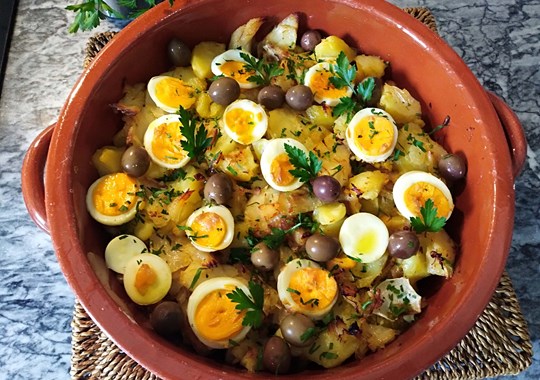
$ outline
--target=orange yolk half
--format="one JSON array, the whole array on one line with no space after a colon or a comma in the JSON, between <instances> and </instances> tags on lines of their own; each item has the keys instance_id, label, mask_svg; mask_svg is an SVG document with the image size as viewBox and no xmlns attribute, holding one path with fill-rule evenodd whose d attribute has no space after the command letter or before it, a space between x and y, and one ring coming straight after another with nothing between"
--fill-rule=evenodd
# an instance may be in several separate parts
<instances>
[{"instance_id":1,"label":"orange yolk half","mask_svg":"<svg viewBox=\"0 0 540 380\"><path fill-rule=\"evenodd\" d=\"M136 274L135 279L135 287L140 294L144 296L147 292L155 283L157 279L157 275L153 269L147 263L143 263L139 268Z\"/></svg>"},{"instance_id":2,"label":"orange yolk half","mask_svg":"<svg viewBox=\"0 0 540 380\"><path fill-rule=\"evenodd\" d=\"M227 125L237 136L238 141L245 145L249 144L253 142L253 136L254 130L256 125L261 122L263 118L260 113L255 113L238 108L233 108L227 112L225 116Z\"/></svg>"},{"instance_id":3,"label":"orange yolk half","mask_svg":"<svg viewBox=\"0 0 540 380\"><path fill-rule=\"evenodd\" d=\"M238 334L243 328L242 322L246 311L239 312L236 308L237 304L232 302L226 295L229 291L222 289L213 291L204 297L200 302L195 313L195 326L198 332L206 339L214 341L219 341L232 338Z\"/></svg>"},{"instance_id":4,"label":"orange yolk half","mask_svg":"<svg viewBox=\"0 0 540 380\"><path fill-rule=\"evenodd\" d=\"M282 153L275 157L270 166L270 173L275 183L280 186L287 186L294 182L295 178L289 171L294 169L294 166L290 162L287 153Z\"/></svg>"},{"instance_id":5,"label":"orange yolk half","mask_svg":"<svg viewBox=\"0 0 540 380\"><path fill-rule=\"evenodd\" d=\"M190 227L191 231L190 238L195 239L196 243L202 246L210 248L214 248L220 245L226 236L227 228L225 221L221 216L213 212L204 212L197 216Z\"/></svg>"},{"instance_id":6,"label":"orange yolk half","mask_svg":"<svg viewBox=\"0 0 540 380\"><path fill-rule=\"evenodd\" d=\"M157 98L164 104L169 107L178 108L181 106L187 109L191 107L196 101L194 89L180 79L172 77L166 77L157 82L155 88Z\"/></svg>"},{"instance_id":7,"label":"orange yolk half","mask_svg":"<svg viewBox=\"0 0 540 380\"><path fill-rule=\"evenodd\" d=\"M437 217L447 217L452 210L450 203L447 198L441 190L431 184L424 182L418 182L407 188L404 195L405 204L410 211L417 216L421 216L420 208L423 207L428 199L432 200L437 210Z\"/></svg>"},{"instance_id":8,"label":"orange yolk half","mask_svg":"<svg viewBox=\"0 0 540 380\"><path fill-rule=\"evenodd\" d=\"M369 116L360 120L353 128L354 140L356 145L369 156L379 156L389 151L392 147L394 136L394 128L392 122L383 117L377 116Z\"/></svg>"},{"instance_id":9,"label":"orange yolk half","mask_svg":"<svg viewBox=\"0 0 540 380\"><path fill-rule=\"evenodd\" d=\"M323 269L317 268L303 268L295 272L291 277L288 288L292 289L291 296L295 303L302 309L311 310L324 309L332 303L337 293L337 284L335 279L331 276L329 276L329 272Z\"/></svg>"},{"instance_id":10,"label":"orange yolk half","mask_svg":"<svg viewBox=\"0 0 540 380\"><path fill-rule=\"evenodd\" d=\"M249 83L248 78L254 75L254 72L245 68L245 63L237 61L225 61L220 67L221 72L226 76L234 79L238 82L244 84Z\"/></svg>"},{"instance_id":11,"label":"orange yolk half","mask_svg":"<svg viewBox=\"0 0 540 380\"><path fill-rule=\"evenodd\" d=\"M313 76L309 84L311 89L318 97L336 99L347 96L347 87L345 87L338 89L331 83L329 79L333 74L326 70L322 70L316 72Z\"/></svg>"},{"instance_id":12,"label":"orange yolk half","mask_svg":"<svg viewBox=\"0 0 540 380\"><path fill-rule=\"evenodd\" d=\"M117 216L123 214L136 206L136 194L138 187L136 180L123 173L116 173L104 177L97 185L94 190L92 195L93 203L97 211L103 215L110 216Z\"/></svg>"},{"instance_id":13,"label":"orange yolk half","mask_svg":"<svg viewBox=\"0 0 540 380\"><path fill-rule=\"evenodd\" d=\"M156 158L163 162L170 164L175 164L186 157L186 153L181 146L181 141L183 137L180 131L180 122L173 122L171 123L164 123L155 128L152 143L152 151Z\"/></svg>"}]
</instances>

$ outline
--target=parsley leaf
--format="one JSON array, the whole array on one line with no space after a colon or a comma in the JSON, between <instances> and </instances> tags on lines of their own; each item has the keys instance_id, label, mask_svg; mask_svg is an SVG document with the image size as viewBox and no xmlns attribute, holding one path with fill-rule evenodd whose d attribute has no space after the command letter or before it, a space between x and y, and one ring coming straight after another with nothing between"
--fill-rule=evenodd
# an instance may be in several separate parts
<instances>
[{"instance_id":1,"label":"parsley leaf","mask_svg":"<svg viewBox=\"0 0 540 380\"><path fill-rule=\"evenodd\" d=\"M263 312L264 296L264 290L262 286L254 281L250 280L248 286L251 297L247 295L243 290L237 287L230 293L225 294L232 302L237 303L235 310L247 310L242 323L243 326L250 326L257 328L261 326L264 314Z\"/></svg>"},{"instance_id":2,"label":"parsley leaf","mask_svg":"<svg viewBox=\"0 0 540 380\"><path fill-rule=\"evenodd\" d=\"M329 81L338 89L345 87L350 87L353 91L355 90L353 82L356 76L357 71L355 66L351 66L347 57L342 50L338 56L336 60L336 64L331 67L331 71L336 75L329 78Z\"/></svg>"},{"instance_id":3,"label":"parsley leaf","mask_svg":"<svg viewBox=\"0 0 540 380\"><path fill-rule=\"evenodd\" d=\"M332 111L332 115L335 117L339 117L343 114L347 114L347 123L351 121L352 117L355 113L359 111L360 107L352 98L348 97L340 97L340 102L336 105Z\"/></svg>"},{"instance_id":4,"label":"parsley leaf","mask_svg":"<svg viewBox=\"0 0 540 380\"><path fill-rule=\"evenodd\" d=\"M252 56L249 54L240 51L239 56L245 61L244 68L254 74L248 77L248 81L253 82L261 86L270 84L270 81L272 77L278 76L284 74L284 69L279 67L278 62L273 62L265 63L265 61Z\"/></svg>"},{"instance_id":5,"label":"parsley leaf","mask_svg":"<svg viewBox=\"0 0 540 380\"><path fill-rule=\"evenodd\" d=\"M429 198L425 203L420 209L421 217L411 217L410 219L412 228L418 233L423 232L438 232L443 228L446 223L447 219L444 217L437 217L437 209L434 205L434 202Z\"/></svg>"},{"instance_id":6,"label":"parsley leaf","mask_svg":"<svg viewBox=\"0 0 540 380\"><path fill-rule=\"evenodd\" d=\"M316 177L322 167L322 162L314 153L310 151L308 157L303 150L294 146L285 143L284 148L288 156L291 163L295 168L295 169L289 171L292 175L300 179L301 182L307 182L311 179Z\"/></svg>"},{"instance_id":7,"label":"parsley leaf","mask_svg":"<svg viewBox=\"0 0 540 380\"><path fill-rule=\"evenodd\" d=\"M195 159L200 163L206 150L210 145L213 138L208 137L206 129L202 123L197 126L197 120L191 113L181 106L180 107L178 113L180 116L180 123L181 121L180 132L185 139L181 140L181 146L187 153L190 158Z\"/></svg>"},{"instance_id":8,"label":"parsley leaf","mask_svg":"<svg viewBox=\"0 0 540 380\"><path fill-rule=\"evenodd\" d=\"M366 103L371 100L372 95L375 88L375 79L372 77L368 77L360 83L359 83L357 87L357 91L364 103Z\"/></svg>"}]
</instances>

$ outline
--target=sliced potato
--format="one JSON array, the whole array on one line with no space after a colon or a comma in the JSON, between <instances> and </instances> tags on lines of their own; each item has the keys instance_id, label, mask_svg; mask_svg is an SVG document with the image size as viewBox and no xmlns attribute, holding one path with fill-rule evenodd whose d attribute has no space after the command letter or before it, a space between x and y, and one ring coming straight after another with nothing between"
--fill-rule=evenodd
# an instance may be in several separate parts
<instances>
[{"instance_id":1,"label":"sliced potato","mask_svg":"<svg viewBox=\"0 0 540 380\"><path fill-rule=\"evenodd\" d=\"M214 58L225 51L225 44L214 42L209 41L205 41L198 44L193 48L192 53L191 63L193 71L198 78L203 79L207 79L212 78L213 74L211 70L211 63Z\"/></svg>"}]
</instances>

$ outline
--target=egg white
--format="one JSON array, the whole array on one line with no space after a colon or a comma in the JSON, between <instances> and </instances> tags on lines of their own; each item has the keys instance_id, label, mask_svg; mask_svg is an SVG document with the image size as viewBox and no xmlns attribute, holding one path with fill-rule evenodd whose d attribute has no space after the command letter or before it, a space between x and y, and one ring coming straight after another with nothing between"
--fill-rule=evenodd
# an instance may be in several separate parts
<instances>
[{"instance_id":1,"label":"egg white","mask_svg":"<svg viewBox=\"0 0 540 380\"><path fill-rule=\"evenodd\" d=\"M123 274L128 261L132 258L148 251L144 242L137 237L132 235L124 234L116 237L111 240L106 247L105 252L105 260L107 267L116 272L117 273Z\"/></svg>"},{"instance_id":2,"label":"egg white","mask_svg":"<svg viewBox=\"0 0 540 380\"><path fill-rule=\"evenodd\" d=\"M190 157L188 156L187 152L183 151L184 157L172 163L170 162L164 161L158 157L156 152L154 152L152 145L154 138L156 129L163 124L178 123L181 125L179 115L168 114L170 115L164 115L156 119L150 123L146 131L144 136L143 141L144 146L148 153L151 159L158 165L165 168L171 169L175 169L180 168L184 166L190 161ZM181 150L180 142L177 142L177 144Z\"/></svg>"},{"instance_id":3,"label":"egg white","mask_svg":"<svg viewBox=\"0 0 540 380\"><path fill-rule=\"evenodd\" d=\"M224 206L218 205L211 205L209 206L203 206L192 213L187 220L186 225L189 229L198 216L204 213L209 212L215 213L222 218L226 226L226 230L225 235L221 243L215 247L210 247L200 244L196 238L191 238L193 232L188 229L186 233L189 238L192 245L201 251L206 252L211 252L221 250L227 248L231 244L234 237L234 219L229 209Z\"/></svg>"},{"instance_id":4,"label":"egg white","mask_svg":"<svg viewBox=\"0 0 540 380\"><path fill-rule=\"evenodd\" d=\"M222 71L221 67L225 62L233 61L243 63L248 63L241 57L240 53L245 54L254 59L256 59L251 54L245 51L237 49L232 49L224 52L214 58L211 63L211 70L214 75L218 76L220 75L229 76ZM250 89L258 87L258 84L254 82L245 81L237 81L241 89Z\"/></svg>"},{"instance_id":5,"label":"egg white","mask_svg":"<svg viewBox=\"0 0 540 380\"><path fill-rule=\"evenodd\" d=\"M409 209L405 201L404 196L407 189L418 182L425 182L435 187L440 190L448 201L450 206L450 212L445 216L447 220L451 216L454 205L452 195L449 189L443 181L435 176L429 173L421 171L410 171L401 175L396 181L393 188L393 198L397 209L404 217L409 218L418 216Z\"/></svg>"},{"instance_id":6,"label":"egg white","mask_svg":"<svg viewBox=\"0 0 540 380\"><path fill-rule=\"evenodd\" d=\"M353 117L349 123L346 130L346 138L347 144L352 152L361 160L370 163L382 162L391 156L397 143L398 133L397 125L391 115L379 108L366 108L357 112ZM393 134L391 143L387 149L382 154L376 155L369 155L362 147L357 144L354 129L359 122L363 119L370 116L383 117L391 122L393 129Z\"/></svg>"},{"instance_id":7,"label":"egg white","mask_svg":"<svg viewBox=\"0 0 540 380\"><path fill-rule=\"evenodd\" d=\"M158 107L168 113L174 114L179 110L179 106L175 107L171 107L171 106L164 103L158 98L156 87L159 82L165 79L172 78L167 76L155 76L150 79L147 86L149 96L156 105ZM195 102L194 97L190 97L191 100L186 104L184 108L189 108ZM194 95L196 90L191 88L188 84L184 83L184 85L188 90L192 90Z\"/></svg>"},{"instance_id":8,"label":"egg white","mask_svg":"<svg viewBox=\"0 0 540 380\"><path fill-rule=\"evenodd\" d=\"M229 137L240 144L246 145L251 144L261 139L266 133L268 126L268 117L263 107L260 105L248 99L240 99L242 100L237 100L230 104L225 110L222 118L224 130ZM237 133L235 125L229 125L227 115L233 111L238 109L252 114L257 117L260 116L261 120L255 123L254 127L249 139L245 140L242 135Z\"/></svg>"},{"instance_id":9,"label":"egg white","mask_svg":"<svg viewBox=\"0 0 540 380\"><path fill-rule=\"evenodd\" d=\"M324 102L329 106L334 107L340 103L340 98L345 97L351 97L353 92L350 87L346 87L346 93L338 97L334 97L324 96L328 94L322 93L315 88L313 84L314 76L319 72L331 72L332 63L327 62L322 62L316 64L309 68L305 75L304 80L304 84L312 89L314 97L315 102L320 104ZM328 83L328 85L333 87L332 83Z\"/></svg>"},{"instance_id":10,"label":"egg white","mask_svg":"<svg viewBox=\"0 0 540 380\"><path fill-rule=\"evenodd\" d=\"M337 301L338 295L338 291L336 294L332 302L326 307L322 309L317 308L309 309L297 304L293 298L291 292L289 291L291 278L297 271L307 268L323 269L322 267L313 261L306 259L296 259L287 263L281 270L277 279L277 291L281 302L287 309L293 312L299 312L313 319L321 319L330 311Z\"/></svg>"},{"instance_id":11,"label":"egg white","mask_svg":"<svg viewBox=\"0 0 540 380\"><path fill-rule=\"evenodd\" d=\"M252 326L246 326L236 335L223 340L216 341L205 338L197 328L195 318L196 312L201 301L209 294L214 291L221 290L228 290L232 292L235 288L240 288L248 297L252 297L248 288L241 280L230 277L214 277L216 278L211 278L199 284L190 296L188 301L187 312L188 321L193 331L200 341L209 347L219 349L228 348L231 340L238 342L244 339L247 334L250 330Z\"/></svg>"},{"instance_id":12,"label":"egg white","mask_svg":"<svg viewBox=\"0 0 540 380\"><path fill-rule=\"evenodd\" d=\"M140 305L148 305L156 303L163 299L170 289L172 284L172 274L169 266L163 259L156 255L149 253L143 253L131 258L126 264L123 279L124 287L129 297L136 303ZM143 295L136 289L135 284L138 271L142 264L147 264L153 270L157 277L155 284L149 287L148 291Z\"/></svg>"},{"instance_id":13,"label":"egg white","mask_svg":"<svg viewBox=\"0 0 540 380\"><path fill-rule=\"evenodd\" d=\"M371 263L383 256L387 248L389 239L389 232L384 222L376 216L372 214L364 212L360 212L352 215L345 219L340 229L339 236L339 240L344 253L348 256L354 259L359 260L363 263ZM367 251L363 252L359 252L358 246L367 241L371 242L371 245Z\"/></svg>"},{"instance_id":14,"label":"egg white","mask_svg":"<svg viewBox=\"0 0 540 380\"><path fill-rule=\"evenodd\" d=\"M261 172L265 180L270 186L276 190L284 192L287 191L292 191L301 187L303 183L297 177L290 185L283 186L276 183L271 172L271 166L276 157L282 154L286 154L284 145L287 144L299 148L308 156L308 152L304 145L298 141L290 138L279 138L268 141L265 145L260 161Z\"/></svg>"},{"instance_id":15,"label":"egg white","mask_svg":"<svg viewBox=\"0 0 540 380\"><path fill-rule=\"evenodd\" d=\"M112 215L106 215L98 211L95 206L93 198L93 194L97 186L103 181L110 175L106 175L99 178L91 184L87 192L86 199L86 203L87 209L90 214L94 219L102 224L110 226L116 226L124 224L132 220L135 216L137 212L136 203L141 199L138 197L135 198L135 202L132 207L118 215L110 216Z\"/></svg>"}]
</instances>

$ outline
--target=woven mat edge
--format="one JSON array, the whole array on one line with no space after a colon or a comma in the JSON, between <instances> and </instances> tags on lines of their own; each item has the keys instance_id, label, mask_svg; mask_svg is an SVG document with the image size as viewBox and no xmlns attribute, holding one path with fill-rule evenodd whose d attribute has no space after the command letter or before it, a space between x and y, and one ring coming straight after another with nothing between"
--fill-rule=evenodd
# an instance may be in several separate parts
<instances>
[{"instance_id":1,"label":"woven mat edge","mask_svg":"<svg viewBox=\"0 0 540 380\"><path fill-rule=\"evenodd\" d=\"M526 369L532 362L532 345L526 323L510 279L505 271L491 300L473 328L460 343L438 362L414 379L419 380L435 379L442 380L478 379L506 375L514 375ZM76 301L71 325L72 329L72 353L70 374L73 379L121 379L154 380L159 379L124 353L96 326L79 302ZM115 34L114 32L103 32L90 38L87 45L84 63L85 68ZM423 23L433 31L438 33L435 17L428 8L422 7L403 8L408 13Z\"/></svg>"}]
</instances>

